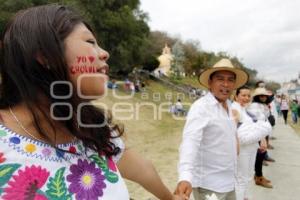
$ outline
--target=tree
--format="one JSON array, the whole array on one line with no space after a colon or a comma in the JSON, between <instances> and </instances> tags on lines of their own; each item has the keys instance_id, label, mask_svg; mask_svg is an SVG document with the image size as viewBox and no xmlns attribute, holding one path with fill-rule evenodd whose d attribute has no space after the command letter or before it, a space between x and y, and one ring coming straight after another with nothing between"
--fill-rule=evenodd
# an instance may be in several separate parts
<instances>
[{"instance_id":1,"label":"tree","mask_svg":"<svg viewBox=\"0 0 300 200\"><path fill-rule=\"evenodd\" d=\"M108 51L110 55L109 63L111 67L111 72L117 72L121 70L128 74L135 66L140 66L143 61L143 57L141 51L144 47L149 34L149 28L147 22L148 18L146 14L139 9L140 1L138 0L25 0L0 0L0 30L2 31L9 18L18 10L27 8L33 6L52 3L58 3L68 5L78 10L91 25L94 28L96 36L99 42L101 47Z\"/></svg>"},{"instance_id":2,"label":"tree","mask_svg":"<svg viewBox=\"0 0 300 200\"><path fill-rule=\"evenodd\" d=\"M275 94L278 89L280 89L281 85L278 83L274 81L270 81L266 82L266 88L270 90Z\"/></svg>"},{"instance_id":3,"label":"tree","mask_svg":"<svg viewBox=\"0 0 300 200\"><path fill-rule=\"evenodd\" d=\"M114 72L123 71L129 73L134 67L141 66L143 59L141 51L147 43L146 43L149 33L149 28L147 22L148 16L139 9L139 0L93 0L95 1L87 0L80 0L80 6L85 12L84 14L94 26L101 45L109 52L111 56L109 62L111 66L111 71Z\"/></svg>"},{"instance_id":4,"label":"tree","mask_svg":"<svg viewBox=\"0 0 300 200\"><path fill-rule=\"evenodd\" d=\"M174 57L171 67L172 72L176 75L174 76L178 78L181 76L181 72L184 72L183 64L185 60L185 57L182 45L180 41L178 41L173 45L172 49L172 53Z\"/></svg>"},{"instance_id":5,"label":"tree","mask_svg":"<svg viewBox=\"0 0 300 200\"><path fill-rule=\"evenodd\" d=\"M196 40L189 40L186 42L182 44L184 52L186 58L183 64L184 68L185 68L185 72L188 74L194 74L192 73L196 71L194 68L196 62L197 64L197 61L201 47L200 48L200 43Z\"/></svg>"},{"instance_id":6,"label":"tree","mask_svg":"<svg viewBox=\"0 0 300 200\"><path fill-rule=\"evenodd\" d=\"M159 63L158 59L154 56L151 56L147 58L142 65L143 69L150 71L150 72L156 69L159 65Z\"/></svg>"}]
</instances>

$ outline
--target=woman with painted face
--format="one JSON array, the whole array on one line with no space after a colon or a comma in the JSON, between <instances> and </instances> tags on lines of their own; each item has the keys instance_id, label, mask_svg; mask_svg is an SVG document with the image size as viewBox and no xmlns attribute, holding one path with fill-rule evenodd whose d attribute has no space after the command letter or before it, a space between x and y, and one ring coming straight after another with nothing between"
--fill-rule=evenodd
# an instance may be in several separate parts
<instances>
[{"instance_id":1,"label":"woman with painted face","mask_svg":"<svg viewBox=\"0 0 300 200\"><path fill-rule=\"evenodd\" d=\"M247 199L248 193L248 189L250 181L252 180L255 162L256 153L258 146L258 142L262 139L267 135L271 133L272 129L270 123L264 120L258 120L253 116L246 110L251 100L251 93L250 89L246 86L242 86L236 90L235 100L232 105L233 114L238 126L237 133L239 141L240 147L240 151L237 160L237 173L235 185L236 199L239 200L243 200Z\"/></svg>"},{"instance_id":2,"label":"woman with painted face","mask_svg":"<svg viewBox=\"0 0 300 200\"><path fill-rule=\"evenodd\" d=\"M169 200L175 198L162 182L151 163L145 160L131 150L126 149L120 137L123 131L118 126L111 123L111 119L104 110L99 109L89 102L99 97L105 93L109 67L107 63L109 54L99 46L91 27L77 14L67 7L58 5L46 5L19 11L8 24L1 39L1 84L0 113L1 117L0 130L0 170L6 174L1 183L0 199L78 199L129 200L129 195L122 176L140 184L159 198Z\"/></svg>"},{"instance_id":3,"label":"woman with painted face","mask_svg":"<svg viewBox=\"0 0 300 200\"><path fill-rule=\"evenodd\" d=\"M260 120L268 122L268 118L270 114L270 111L268 105L272 100L271 96L269 94L265 88L256 88L253 95L253 100L249 107L247 108L247 112L257 120ZM267 142L265 138L263 138L259 143L259 147L257 151L255 163L255 181L256 185L260 185L260 186L268 188L272 188L271 181L267 179L263 176L262 168L264 159L265 159L267 151ZM271 134L271 131L268 133Z\"/></svg>"}]
</instances>

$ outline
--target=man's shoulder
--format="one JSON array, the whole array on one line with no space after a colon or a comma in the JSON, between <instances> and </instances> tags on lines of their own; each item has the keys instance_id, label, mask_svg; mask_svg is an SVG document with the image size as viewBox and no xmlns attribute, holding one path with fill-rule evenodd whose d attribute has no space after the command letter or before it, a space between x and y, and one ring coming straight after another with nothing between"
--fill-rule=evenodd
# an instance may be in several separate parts
<instances>
[{"instance_id":1,"label":"man's shoulder","mask_svg":"<svg viewBox=\"0 0 300 200\"><path fill-rule=\"evenodd\" d=\"M210 105L211 105L211 102L207 96L207 95L204 96L198 99L192 104L191 109L194 109L203 111L207 110Z\"/></svg>"}]
</instances>

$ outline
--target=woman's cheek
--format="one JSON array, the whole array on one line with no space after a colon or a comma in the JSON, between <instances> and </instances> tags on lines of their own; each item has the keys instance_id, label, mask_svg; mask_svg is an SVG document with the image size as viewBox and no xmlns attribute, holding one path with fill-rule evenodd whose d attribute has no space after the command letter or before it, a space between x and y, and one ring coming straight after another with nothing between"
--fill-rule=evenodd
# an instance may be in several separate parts
<instances>
[{"instance_id":1,"label":"woman's cheek","mask_svg":"<svg viewBox=\"0 0 300 200\"><path fill-rule=\"evenodd\" d=\"M105 75L99 74L91 75L89 75L80 77L77 82L77 89L78 87L82 95L87 96L99 98L104 95L106 91L106 87L108 79L109 78Z\"/></svg>"}]
</instances>

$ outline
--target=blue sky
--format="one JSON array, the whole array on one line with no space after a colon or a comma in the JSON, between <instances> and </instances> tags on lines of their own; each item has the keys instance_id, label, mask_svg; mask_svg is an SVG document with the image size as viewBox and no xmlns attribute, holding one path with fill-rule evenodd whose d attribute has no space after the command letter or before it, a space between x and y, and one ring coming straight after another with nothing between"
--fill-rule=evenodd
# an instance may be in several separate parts
<instances>
[{"instance_id":1,"label":"blue sky","mask_svg":"<svg viewBox=\"0 0 300 200\"><path fill-rule=\"evenodd\" d=\"M288 81L297 77L300 70L300 1L298 0L236 0L149 0L141 0L141 9L149 14L149 23L151 30L159 30L167 32L173 36L179 36L184 40L194 39L199 41L203 50L216 52L225 51L233 56L237 56L247 67L258 70L258 76L267 80L274 80L278 82Z\"/></svg>"}]
</instances>

